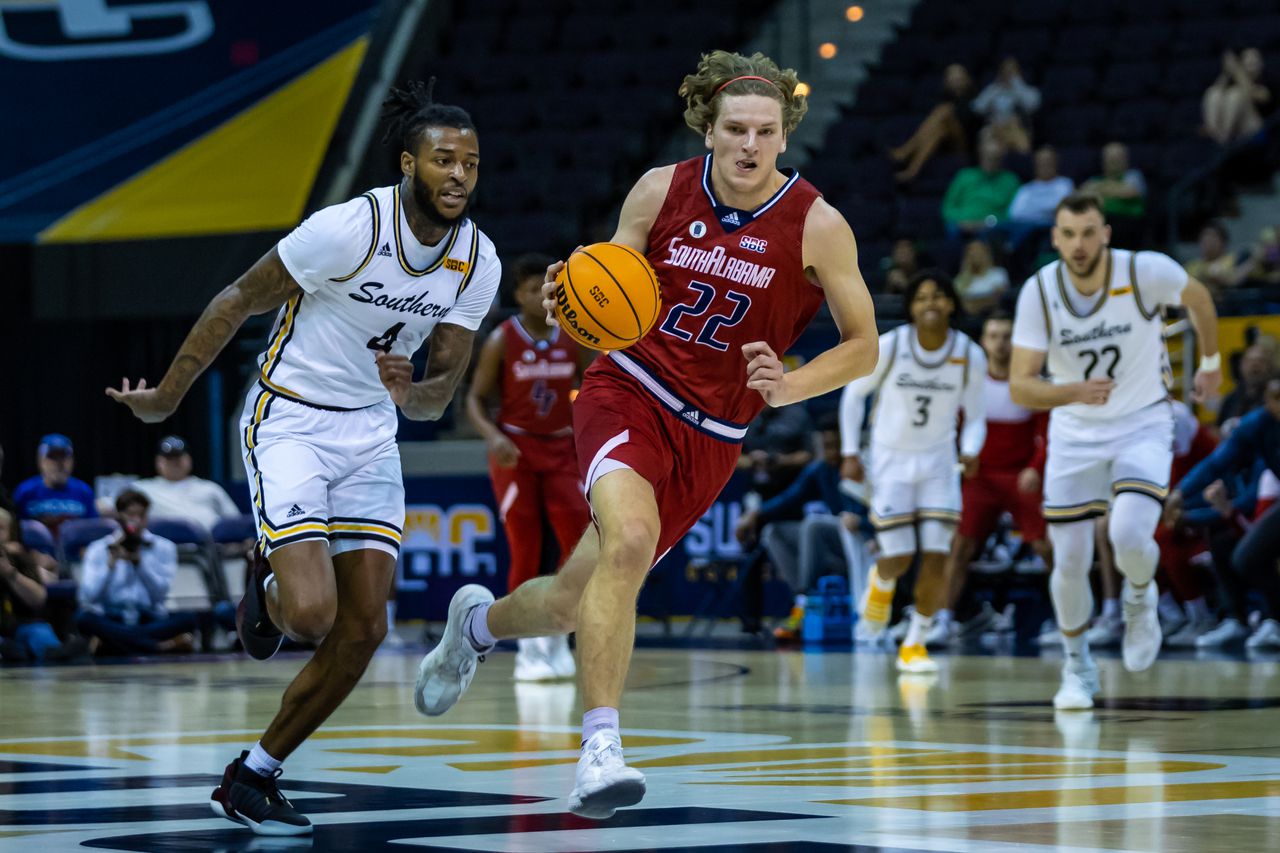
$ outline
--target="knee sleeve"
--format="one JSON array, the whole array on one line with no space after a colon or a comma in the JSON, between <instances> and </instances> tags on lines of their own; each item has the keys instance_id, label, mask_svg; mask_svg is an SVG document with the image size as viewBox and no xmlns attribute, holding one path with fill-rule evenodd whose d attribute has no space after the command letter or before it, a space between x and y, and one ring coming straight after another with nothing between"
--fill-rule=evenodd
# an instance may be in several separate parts
<instances>
[{"instance_id":1,"label":"knee sleeve","mask_svg":"<svg viewBox=\"0 0 1280 853\"><path fill-rule=\"evenodd\" d=\"M1093 598L1089 580L1089 570L1092 564L1094 540L1094 521L1087 520L1061 524L1050 524L1048 530L1054 553L1053 569L1050 579L1050 591L1059 627L1065 630L1072 631L1084 626L1092 615Z\"/></svg>"},{"instance_id":2,"label":"knee sleeve","mask_svg":"<svg viewBox=\"0 0 1280 853\"><path fill-rule=\"evenodd\" d=\"M954 524L933 519L924 519L919 524L920 551L928 553L950 553L955 528Z\"/></svg>"},{"instance_id":3,"label":"knee sleeve","mask_svg":"<svg viewBox=\"0 0 1280 853\"><path fill-rule=\"evenodd\" d=\"M1123 492L1116 496L1112 504L1108 534L1114 549L1117 570L1133 584L1144 585L1153 579L1159 557L1159 549L1153 537L1163 509L1160 502L1147 495L1128 492Z\"/></svg>"}]
</instances>

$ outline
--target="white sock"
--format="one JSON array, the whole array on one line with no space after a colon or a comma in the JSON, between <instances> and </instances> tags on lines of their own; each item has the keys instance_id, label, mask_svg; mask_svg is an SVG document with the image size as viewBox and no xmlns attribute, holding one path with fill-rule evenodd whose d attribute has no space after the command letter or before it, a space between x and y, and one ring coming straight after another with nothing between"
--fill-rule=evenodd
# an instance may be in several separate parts
<instances>
[{"instance_id":1,"label":"white sock","mask_svg":"<svg viewBox=\"0 0 1280 853\"><path fill-rule=\"evenodd\" d=\"M1083 664L1091 660L1085 632L1072 636L1063 635L1064 651L1070 664Z\"/></svg>"},{"instance_id":2,"label":"white sock","mask_svg":"<svg viewBox=\"0 0 1280 853\"><path fill-rule=\"evenodd\" d=\"M923 645L925 637L933 623L933 616L925 617L917 611L913 611L908 631L903 641L903 647Z\"/></svg>"},{"instance_id":3,"label":"white sock","mask_svg":"<svg viewBox=\"0 0 1280 853\"><path fill-rule=\"evenodd\" d=\"M487 623L487 615L489 608L493 602L487 602L472 607L465 617L463 629L464 636L477 652L485 652L496 644L497 640L489 630Z\"/></svg>"},{"instance_id":4,"label":"white sock","mask_svg":"<svg viewBox=\"0 0 1280 853\"><path fill-rule=\"evenodd\" d=\"M611 731L615 737L619 737L619 714L618 709L610 707L598 707L584 712L582 728L582 743L584 744L597 732L604 730Z\"/></svg>"},{"instance_id":5,"label":"white sock","mask_svg":"<svg viewBox=\"0 0 1280 853\"><path fill-rule=\"evenodd\" d=\"M1120 617L1120 604L1118 598L1108 598L1104 600L1102 610L1102 617L1112 619Z\"/></svg>"},{"instance_id":6,"label":"white sock","mask_svg":"<svg viewBox=\"0 0 1280 853\"><path fill-rule=\"evenodd\" d=\"M937 622L944 625L949 625L953 620L953 616L950 610L946 608L938 610L934 617Z\"/></svg>"},{"instance_id":7,"label":"white sock","mask_svg":"<svg viewBox=\"0 0 1280 853\"><path fill-rule=\"evenodd\" d=\"M281 766L282 762L270 756L263 748L259 741L250 751L243 765L262 776L269 776Z\"/></svg>"},{"instance_id":8,"label":"white sock","mask_svg":"<svg viewBox=\"0 0 1280 853\"><path fill-rule=\"evenodd\" d=\"M1202 622L1209 619L1211 615L1205 598L1202 596L1185 603L1185 609L1188 616L1192 621Z\"/></svg>"}]
</instances>

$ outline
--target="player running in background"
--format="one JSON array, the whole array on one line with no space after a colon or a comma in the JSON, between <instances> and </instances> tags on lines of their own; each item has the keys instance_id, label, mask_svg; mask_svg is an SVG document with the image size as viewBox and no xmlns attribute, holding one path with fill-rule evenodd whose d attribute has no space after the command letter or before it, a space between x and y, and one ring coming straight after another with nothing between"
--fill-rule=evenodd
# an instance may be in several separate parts
<instances>
[{"instance_id":1,"label":"player running in background","mask_svg":"<svg viewBox=\"0 0 1280 853\"><path fill-rule=\"evenodd\" d=\"M947 593L945 567L961 506L961 475L974 476L986 434L984 384L988 364L982 349L963 333L949 326L959 304L952 280L939 270L924 270L911 277L904 297L912 321L879 336L879 361L873 373L848 385L841 396L843 476L859 482L866 478L870 485L870 515L879 551L860 604L860 638L872 639L886 629L896 583L920 553L920 565L914 590L915 610L897 658L898 669L910 673L936 672L936 663L928 657L924 641L936 612L944 605ZM868 466L862 462L861 435L867 397L876 396L872 417ZM965 414L957 454L957 423L961 410Z\"/></svg>"},{"instance_id":2,"label":"player running in background","mask_svg":"<svg viewBox=\"0 0 1280 853\"><path fill-rule=\"evenodd\" d=\"M1160 311L1163 306L1185 305L1204 357L1194 379L1197 399L1215 392L1221 380L1215 308L1207 289L1167 255L1109 248L1110 233L1098 197L1078 191L1058 204L1051 238L1061 257L1028 279L1019 295L1014 327L1011 387L1014 402L1035 409L1051 409L1043 507L1054 555L1051 594L1066 653L1061 686L1054 698L1055 709L1091 709L1099 678L1084 635L1094 606L1088 578L1094 552L1094 518L1109 512L1108 531L1118 571L1125 577L1123 663L1131 672L1148 669L1160 650L1162 636L1156 609L1158 594L1153 582L1159 551L1154 536L1168 489L1173 440L1173 416L1166 385L1168 362Z\"/></svg>"},{"instance_id":3,"label":"player running in background","mask_svg":"<svg viewBox=\"0 0 1280 853\"><path fill-rule=\"evenodd\" d=\"M579 466L595 520L557 576L533 579L496 604L482 587L466 587L454 597L444 638L420 666L416 700L421 712L438 715L452 706L470 682L479 656L498 639L577 630L581 684L584 698L583 747L568 808L579 815L603 819L643 798L644 775L624 763L619 730L619 706L632 652L637 595L650 569L710 507L735 469L746 426L765 406L786 406L835 389L872 369L876 360L874 310L857 265L856 241L844 218L793 170L779 171L776 161L807 108L795 74L760 54L749 57L716 50L680 86L688 126L704 138L709 155L648 171L627 195L613 240L644 252L659 276L662 310L658 325L636 345L597 360L587 372L573 411ZM826 298L840 335L840 343L795 370L784 372L781 359ZM557 264L549 268L543 307L553 310Z\"/></svg>"},{"instance_id":4,"label":"player running in background","mask_svg":"<svg viewBox=\"0 0 1280 853\"><path fill-rule=\"evenodd\" d=\"M538 575L543 553L544 518L549 521L559 545L561 561L567 558L589 521L589 512L579 479L572 430L572 396L592 355L547 321L540 297L545 271L553 259L539 254L519 257L513 265L514 295L520 311L493 330L482 348L466 399L467 416L487 443L490 475L510 550L509 592ZM565 636L519 638L515 669L517 681L541 681L573 677L576 667ZM497 396L496 410L490 415L490 399Z\"/></svg>"},{"instance_id":5,"label":"player running in background","mask_svg":"<svg viewBox=\"0 0 1280 853\"><path fill-rule=\"evenodd\" d=\"M245 404L240 430L261 551L236 617L244 648L254 659L270 658L286 635L318 648L286 690L279 710L259 742L228 765L210 803L215 812L267 836L310 833L312 824L282 795L277 784L282 762L334 712L357 683L387 631L387 596L394 576L405 507L397 433L397 407L413 420L439 419L468 365L474 335L496 294L501 269L492 244L465 214L478 176L479 151L475 127L465 110L432 102L430 85L414 84L387 99L388 140L400 147L401 181L314 213L213 300L196 323L157 388L123 386L106 392L147 423L164 420L249 316L279 309L277 320ZM413 383L410 357L429 336L432 342L424 379Z\"/></svg>"}]
</instances>

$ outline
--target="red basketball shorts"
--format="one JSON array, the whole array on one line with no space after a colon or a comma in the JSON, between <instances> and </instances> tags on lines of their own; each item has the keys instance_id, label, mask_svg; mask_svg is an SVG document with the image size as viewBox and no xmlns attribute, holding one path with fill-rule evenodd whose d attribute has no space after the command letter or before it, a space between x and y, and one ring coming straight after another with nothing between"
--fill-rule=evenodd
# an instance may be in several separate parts
<instances>
[{"instance_id":1,"label":"red basketball shorts","mask_svg":"<svg viewBox=\"0 0 1280 853\"><path fill-rule=\"evenodd\" d=\"M574 432L580 473L588 498L596 481L611 471L629 467L652 485L659 511L661 527L654 563L679 541L715 501L733 473L741 450L739 442L718 437L676 414L671 400L661 401L634 376L615 366L610 358L604 357L587 373L574 406ZM724 424L717 421L712 428L724 429Z\"/></svg>"},{"instance_id":2,"label":"red basketball shorts","mask_svg":"<svg viewBox=\"0 0 1280 853\"><path fill-rule=\"evenodd\" d=\"M1045 539L1046 527L1041 507L1042 497L1040 493L1023 493L1017 486L1018 471L985 471L980 468L977 476L963 481L962 488L962 512L958 531L961 536L983 542L993 533L1002 514L1007 511L1012 515L1023 540L1029 542Z\"/></svg>"}]
</instances>

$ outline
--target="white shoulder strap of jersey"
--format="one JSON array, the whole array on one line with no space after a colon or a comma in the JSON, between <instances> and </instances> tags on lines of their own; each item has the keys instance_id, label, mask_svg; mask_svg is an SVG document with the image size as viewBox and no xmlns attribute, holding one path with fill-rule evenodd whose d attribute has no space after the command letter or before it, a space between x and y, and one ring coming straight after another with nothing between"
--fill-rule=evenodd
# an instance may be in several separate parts
<instances>
[{"instance_id":1,"label":"white shoulder strap of jersey","mask_svg":"<svg viewBox=\"0 0 1280 853\"><path fill-rule=\"evenodd\" d=\"M1051 342L1053 337L1052 332L1051 316L1048 308L1047 297L1045 293L1043 278L1042 279L1043 268L1037 271L1036 276L1037 287L1039 292L1046 331L1046 342Z\"/></svg>"},{"instance_id":2,"label":"white shoulder strap of jersey","mask_svg":"<svg viewBox=\"0 0 1280 853\"><path fill-rule=\"evenodd\" d=\"M1133 251L1130 255L1129 264L1129 273L1130 283L1137 308L1144 319L1150 320L1155 316L1156 312L1147 310L1142 300L1141 292L1138 285L1138 280L1136 262L1137 251Z\"/></svg>"}]
</instances>

